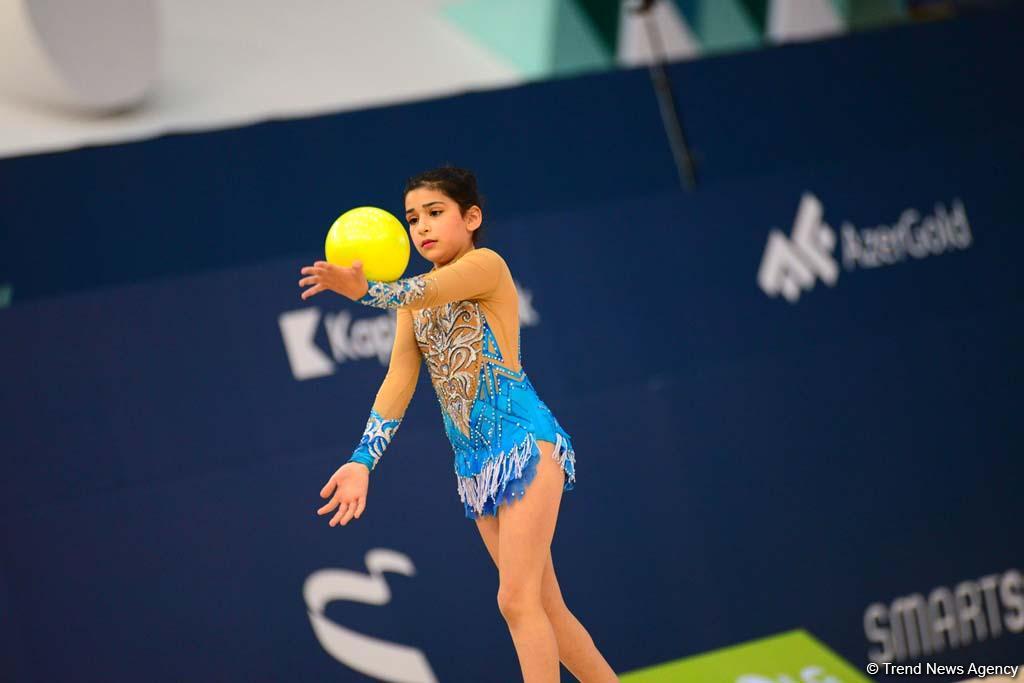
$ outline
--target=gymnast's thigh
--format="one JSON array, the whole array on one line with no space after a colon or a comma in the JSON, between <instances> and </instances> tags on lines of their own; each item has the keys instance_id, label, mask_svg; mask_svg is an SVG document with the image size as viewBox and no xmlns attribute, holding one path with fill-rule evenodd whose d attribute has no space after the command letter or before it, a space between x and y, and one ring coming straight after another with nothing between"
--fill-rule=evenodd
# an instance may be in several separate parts
<instances>
[{"instance_id":1,"label":"gymnast's thigh","mask_svg":"<svg viewBox=\"0 0 1024 683\"><path fill-rule=\"evenodd\" d=\"M475 520L477 527L489 554L496 567L498 566L499 528L499 521L497 516L484 515L479 517Z\"/></svg>"}]
</instances>

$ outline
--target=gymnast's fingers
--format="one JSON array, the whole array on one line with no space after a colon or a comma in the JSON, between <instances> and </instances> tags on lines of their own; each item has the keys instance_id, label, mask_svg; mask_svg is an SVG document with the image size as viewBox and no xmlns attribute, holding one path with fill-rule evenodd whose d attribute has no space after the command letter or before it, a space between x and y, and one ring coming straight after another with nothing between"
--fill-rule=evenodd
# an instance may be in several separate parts
<instances>
[{"instance_id":1,"label":"gymnast's fingers","mask_svg":"<svg viewBox=\"0 0 1024 683\"><path fill-rule=\"evenodd\" d=\"M325 285L321 284L317 284L312 287L301 293L301 298L304 300L326 289Z\"/></svg>"},{"instance_id":2,"label":"gymnast's fingers","mask_svg":"<svg viewBox=\"0 0 1024 683\"><path fill-rule=\"evenodd\" d=\"M336 480L334 476L332 476L321 490L320 495L323 498L327 498L335 488L337 484Z\"/></svg>"},{"instance_id":3,"label":"gymnast's fingers","mask_svg":"<svg viewBox=\"0 0 1024 683\"><path fill-rule=\"evenodd\" d=\"M340 500L338 497L332 497L332 499L318 510L318 515L328 514L331 510L339 504Z\"/></svg>"},{"instance_id":4,"label":"gymnast's fingers","mask_svg":"<svg viewBox=\"0 0 1024 683\"><path fill-rule=\"evenodd\" d=\"M347 510L347 504L341 504L338 511L332 519L329 526L335 526Z\"/></svg>"},{"instance_id":5,"label":"gymnast's fingers","mask_svg":"<svg viewBox=\"0 0 1024 683\"><path fill-rule=\"evenodd\" d=\"M343 516L340 522L341 525L346 525L352 518L356 509L356 503L352 503L348 504L346 512Z\"/></svg>"},{"instance_id":6,"label":"gymnast's fingers","mask_svg":"<svg viewBox=\"0 0 1024 683\"><path fill-rule=\"evenodd\" d=\"M366 504L366 500L365 496L361 496L358 501L358 508L355 513L355 518L359 518L364 510Z\"/></svg>"}]
</instances>

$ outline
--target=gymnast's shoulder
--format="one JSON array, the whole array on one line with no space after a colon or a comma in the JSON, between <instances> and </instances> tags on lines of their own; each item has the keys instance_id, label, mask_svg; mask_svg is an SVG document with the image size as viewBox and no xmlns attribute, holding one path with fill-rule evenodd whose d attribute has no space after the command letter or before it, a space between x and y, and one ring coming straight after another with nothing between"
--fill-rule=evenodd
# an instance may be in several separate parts
<instances>
[{"instance_id":1,"label":"gymnast's shoulder","mask_svg":"<svg viewBox=\"0 0 1024 683\"><path fill-rule=\"evenodd\" d=\"M508 265L502 256L496 251L488 247L476 247L466 254L463 258L468 258L482 265L504 269L508 270Z\"/></svg>"}]
</instances>

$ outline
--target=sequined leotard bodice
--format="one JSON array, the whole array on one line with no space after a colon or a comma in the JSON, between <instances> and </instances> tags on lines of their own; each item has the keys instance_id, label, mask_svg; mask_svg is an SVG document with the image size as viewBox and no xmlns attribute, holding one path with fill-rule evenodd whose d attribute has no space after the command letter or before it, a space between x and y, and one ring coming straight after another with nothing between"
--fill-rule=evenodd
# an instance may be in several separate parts
<instances>
[{"instance_id":1,"label":"sequined leotard bodice","mask_svg":"<svg viewBox=\"0 0 1024 683\"><path fill-rule=\"evenodd\" d=\"M572 490L575 480L575 458L570 438L540 398L521 365L518 292L504 258L489 248L475 248L448 264L422 275L391 282L370 282L369 291L359 302L372 306L396 309L396 335L387 374L379 390L361 441L350 459L374 469L397 430L414 391L421 363L424 358L441 408L445 430L455 452L454 466L459 494L469 518L496 513L498 506L522 496L534 475L540 452L537 440L551 441L555 446L552 453L566 473L565 490Z\"/></svg>"}]
</instances>

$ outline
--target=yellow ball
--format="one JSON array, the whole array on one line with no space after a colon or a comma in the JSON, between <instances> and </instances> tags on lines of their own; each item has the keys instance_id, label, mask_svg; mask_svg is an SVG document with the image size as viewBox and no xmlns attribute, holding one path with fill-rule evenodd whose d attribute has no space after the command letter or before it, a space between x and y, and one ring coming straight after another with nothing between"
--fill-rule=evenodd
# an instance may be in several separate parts
<instances>
[{"instance_id":1,"label":"yellow ball","mask_svg":"<svg viewBox=\"0 0 1024 683\"><path fill-rule=\"evenodd\" d=\"M362 261L365 276L368 280L389 281L397 280L406 270L410 255L410 241L403 224L392 214L379 208L366 206L354 208L342 214L333 224L328 232L325 245L326 257L329 262L348 267L356 260Z\"/></svg>"}]
</instances>

